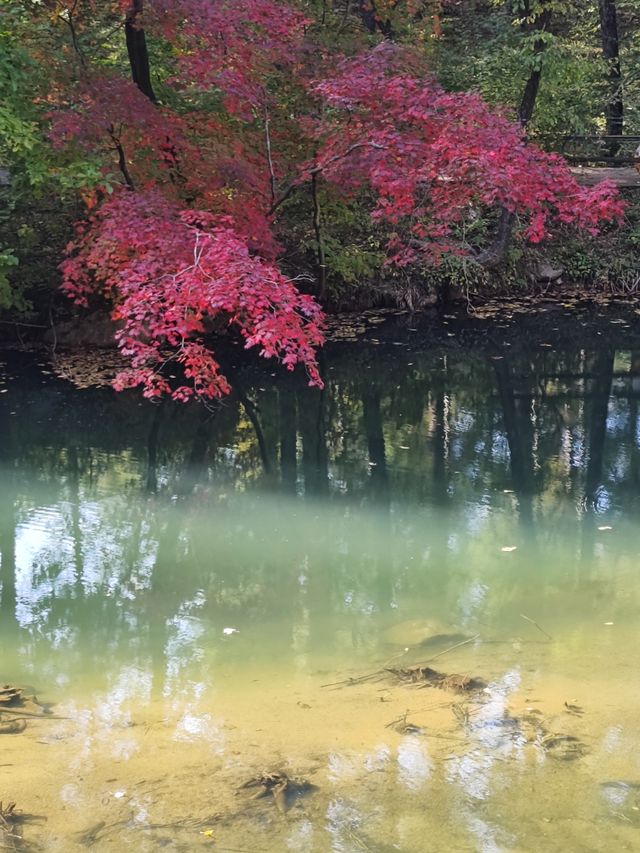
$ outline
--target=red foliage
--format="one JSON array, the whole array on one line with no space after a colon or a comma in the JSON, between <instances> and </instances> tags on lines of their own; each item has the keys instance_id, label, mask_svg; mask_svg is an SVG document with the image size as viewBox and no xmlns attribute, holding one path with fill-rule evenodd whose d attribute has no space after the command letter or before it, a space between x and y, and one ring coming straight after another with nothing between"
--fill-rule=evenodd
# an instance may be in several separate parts
<instances>
[{"instance_id":1,"label":"red foliage","mask_svg":"<svg viewBox=\"0 0 640 853\"><path fill-rule=\"evenodd\" d=\"M346 188L368 183L378 195L374 216L395 223L405 222L412 239L398 248L393 260L406 264L420 257L435 260L445 251L460 251L465 248L452 235L454 228L481 209L500 205L526 219L526 235L533 243L544 239L551 220L574 224L595 234L599 224L619 218L623 210L614 186L605 182L591 189L579 186L563 159L526 143L521 127L488 105L476 94L446 93L431 77L412 73L415 60L410 53L387 43L364 55L342 61L337 75L312 87L335 111L320 129L325 138L318 163L325 177Z\"/></svg>"},{"instance_id":2,"label":"red foliage","mask_svg":"<svg viewBox=\"0 0 640 853\"><path fill-rule=\"evenodd\" d=\"M214 88L223 94L225 107L232 114L250 120L255 109L261 109L264 104L266 83L268 78L297 63L307 18L288 4L272 0L217 0L211 3L200 0L153 0L150 5L156 20L156 27L184 45L185 49L178 57L178 72L173 81L175 86L205 90Z\"/></svg>"},{"instance_id":3,"label":"red foliage","mask_svg":"<svg viewBox=\"0 0 640 853\"><path fill-rule=\"evenodd\" d=\"M120 349L131 361L132 367L117 377L116 388L143 386L145 396L152 397L167 393L177 400L185 400L194 394L209 399L228 393L229 387L212 352L201 339L217 319L238 328L248 347L258 346L261 356L278 358L289 370L301 362L308 371L310 384L322 386L313 350L323 342L321 309L311 297L302 294L274 265L250 255L245 242L237 234L229 221L217 219L207 212L178 209L157 192L143 194L122 190L102 204L85 225L79 225L77 239L67 247L71 256L62 264L65 290L81 305L95 289L115 301L114 317L124 323L117 335ZM186 382L173 389L161 368L175 358L182 366Z\"/></svg>"},{"instance_id":4,"label":"red foliage","mask_svg":"<svg viewBox=\"0 0 640 853\"><path fill-rule=\"evenodd\" d=\"M176 399L220 396L229 386L202 337L221 322L237 326L248 347L259 346L262 356L279 358L290 370L297 362L306 366L311 384L321 385L313 350L322 340L320 308L279 272L273 261L279 250L270 212L296 189L318 174L345 193L369 187L377 200L372 215L398 229L390 243L391 262L437 262L444 252L470 252L461 236L465 223L500 205L518 215L531 242L543 240L552 219L590 230L621 215L622 206L611 186L580 188L562 160L526 143L520 126L473 94L447 93L425 72L422 57L388 42L351 59L329 58L331 77L313 81L327 56L312 53L305 41L305 16L280 0L146 0L143 27L170 41L176 69L168 84L175 88L176 108L150 103L134 84L113 74L86 72L82 84L66 92L52 119L52 137L57 145L77 144L91 151L112 150L105 172L117 165L131 189L119 189L100 203L94 190L85 194L92 212L70 247L63 269L65 290L80 303L96 291L114 300L116 316L124 323L118 343L133 365L117 381L118 388L142 385L147 397L170 392ZM174 390L160 369L170 358L180 361L186 381Z\"/></svg>"}]
</instances>

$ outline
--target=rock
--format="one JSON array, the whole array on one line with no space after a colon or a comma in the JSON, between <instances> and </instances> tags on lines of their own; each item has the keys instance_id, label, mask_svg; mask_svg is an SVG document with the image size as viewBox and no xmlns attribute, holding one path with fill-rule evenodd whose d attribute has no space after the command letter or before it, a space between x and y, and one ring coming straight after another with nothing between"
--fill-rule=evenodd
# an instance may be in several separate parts
<instances>
[{"instance_id":1,"label":"rock","mask_svg":"<svg viewBox=\"0 0 640 853\"><path fill-rule=\"evenodd\" d=\"M52 344L55 342L58 346L71 348L78 347L112 348L116 347L115 334L120 326L112 320L108 312L104 311L97 311L59 324L52 330L48 330L45 336L45 341Z\"/></svg>"},{"instance_id":2,"label":"rock","mask_svg":"<svg viewBox=\"0 0 640 853\"><path fill-rule=\"evenodd\" d=\"M564 271L562 268L554 268L549 262L542 261L537 264L534 273L537 282L543 284L549 284L560 280Z\"/></svg>"},{"instance_id":3,"label":"rock","mask_svg":"<svg viewBox=\"0 0 640 853\"><path fill-rule=\"evenodd\" d=\"M456 632L449 626L437 620L422 620L417 619L404 621L383 632L383 639L390 644L406 647L418 647L426 648L444 645L453 645L466 639L465 635Z\"/></svg>"}]
</instances>

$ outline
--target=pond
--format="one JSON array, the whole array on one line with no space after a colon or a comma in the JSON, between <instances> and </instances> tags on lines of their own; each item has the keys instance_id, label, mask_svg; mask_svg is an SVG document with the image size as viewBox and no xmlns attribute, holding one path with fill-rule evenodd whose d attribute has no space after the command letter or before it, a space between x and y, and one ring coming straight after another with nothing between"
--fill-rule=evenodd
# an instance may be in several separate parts
<instances>
[{"instance_id":1,"label":"pond","mask_svg":"<svg viewBox=\"0 0 640 853\"><path fill-rule=\"evenodd\" d=\"M105 388L82 390L54 377L41 357L7 357L0 393L0 678L25 692L0 715L0 797L21 809L25 850L427 851L632 850L640 845L640 713L637 650L640 604L638 518L640 510L640 341L632 323L616 315L581 321L559 315L540 328L524 322L483 334L420 328L370 332L368 342L330 346L324 355L324 392L267 367L239 366L234 381L237 394L217 407L153 405Z\"/></svg>"}]
</instances>

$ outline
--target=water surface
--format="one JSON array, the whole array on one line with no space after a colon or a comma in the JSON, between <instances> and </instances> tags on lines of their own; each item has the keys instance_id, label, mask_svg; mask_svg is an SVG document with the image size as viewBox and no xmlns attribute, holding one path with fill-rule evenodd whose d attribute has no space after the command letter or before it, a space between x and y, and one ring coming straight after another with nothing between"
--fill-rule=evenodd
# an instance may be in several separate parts
<instances>
[{"instance_id":1,"label":"water surface","mask_svg":"<svg viewBox=\"0 0 640 853\"><path fill-rule=\"evenodd\" d=\"M545 335L525 327L458 345L446 335L427 343L419 330L326 351L324 392L307 388L303 377L238 368L235 395L217 408L156 406L104 389L80 391L34 367L7 363L0 398L0 669L2 682L24 686L53 708L52 718L29 719L24 732L0 735L0 798L39 818L24 825L24 838L46 850L100 850L419 851L633 850L640 846L640 712L637 655L640 591L637 523L640 504L640 348L631 328L612 317L596 326L559 321ZM487 687L467 693L403 682L387 671L422 663L440 672L480 678ZM256 799L241 784L272 770L309 781L314 790L288 801L284 813L273 796Z\"/></svg>"}]
</instances>

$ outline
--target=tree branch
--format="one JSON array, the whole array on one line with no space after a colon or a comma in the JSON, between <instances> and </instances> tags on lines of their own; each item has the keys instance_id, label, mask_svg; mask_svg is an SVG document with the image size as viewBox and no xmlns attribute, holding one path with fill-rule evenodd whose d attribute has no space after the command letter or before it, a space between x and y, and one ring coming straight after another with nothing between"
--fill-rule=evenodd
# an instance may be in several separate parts
<instances>
[{"instance_id":1,"label":"tree branch","mask_svg":"<svg viewBox=\"0 0 640 853\"><path fill-rule=\"evenodd\" d=\"M108 132L113 142L116 151L118 155L118 162L119 168L129 189L135 190L135 185L127 165L125 153L119 137L116 134L114 126L110 125Z\"/></svg>"},{"instance_id":2,"label":"tree branch","mask_svg":"<svg viewBox=\"0 0 640 853\"><path fill-rule=\"evenodd\" d=\"M267 215L272 215L291 195L294 191L300 187L306 177L311 179L316 175L321 174L329 166L347 157L354 151L364 147L369 147L378 150L384 150L383 146L377 143L369 142L355 143L343 152L332 157L323 164L317 164L309 169L306 174L291 182L270 207Z\"/></svg>"},{"instance_id":3,"label":"tree branch","mask_svg":"<svg viewBox=\"0 0 640 853\"><path fill-rule=\"evenodd\" d=\"M318 295L321 301L326 297L326 258L321 226L321 212L317 190L317 184L318 172L314 172L311 177L311 189L313 204L313 223L316 240L318 265Z\"/></svg>"},{"instance_id":4,"label":"tree branch","mask_svg":"<svg viewBox=\"0 0 640 853\"><path fill-rule=\"evenodd\" d=\"M276 197L276 181L273 161L269 125L270 127L270 119L267 105L265 103L264 110L264 125L265 141L267 160L269 171L269 177L271 200L271 206L275 205Z\"/></svg>"},{"instance_id":5,"label":"tree branch","mask_svg":"<svg viewBox=\"0 0 640 853\"><path fill-rule=\"evenodd\" d=\"M86 70L87 66L85 58L79 43L73 19L77 5L78 0L74 0L73 5L69 8L66 9L66 15L63 13L59 13L57 17L63 21L68 26L70 33L74 51L78 57L83 70Z\"/></svg>"}]
</instances>

